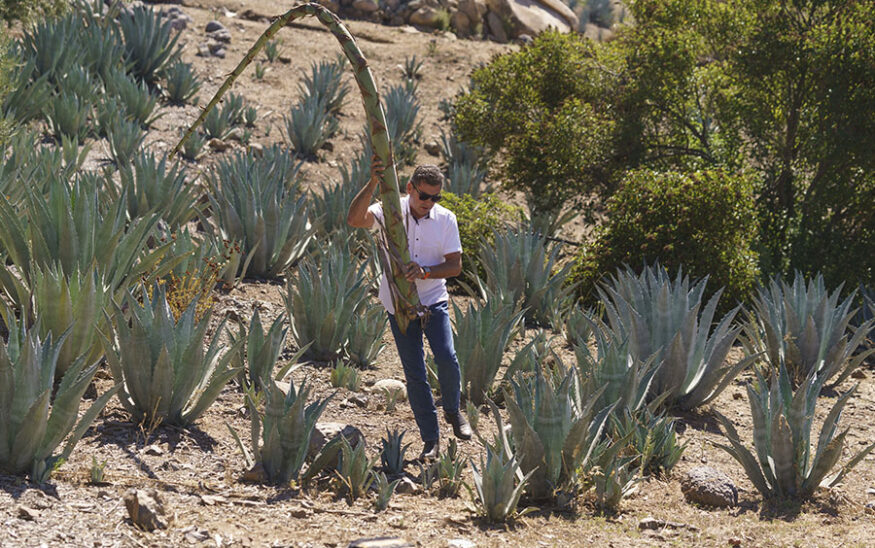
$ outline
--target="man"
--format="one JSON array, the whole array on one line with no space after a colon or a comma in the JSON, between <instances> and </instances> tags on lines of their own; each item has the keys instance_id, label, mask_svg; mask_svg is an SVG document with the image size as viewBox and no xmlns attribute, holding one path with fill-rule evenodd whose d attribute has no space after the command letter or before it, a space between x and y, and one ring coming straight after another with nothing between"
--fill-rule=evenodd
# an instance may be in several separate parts
<instances>
[{"instance_id":1,"label":"man","mask_svg":"<svg viewBox=\"0 0 875 548\"><path fill-rule=\"evenodd\" d=\"M430 310L424 328L421 321L411 320L405 335L401 333L397 324L386 273L382 276L379 297L389 316L389 321L404 371L409 401L424 444L420 460L433 460L439 455L439 430L436 406L432 397L424 358L423 335L427 338L437 365L445 420L452 425L456 438L469 440L473 432L460 409L460 369L454 348L448 310L448 296L445 280L461 273L461 246L456 218L453 213L438 204L444 177L435 165L423 165L416 168L406 187L407 196L401 199L401 210L407 232L411 262L404 266L405 277L415 283L421 304ZM348 213L348 224L353 227L375 229L384 223L382 203L369 204L379 182L383 168L375 157L372 167L370 180L353 200Z\"/></svg>"}]
</instances>

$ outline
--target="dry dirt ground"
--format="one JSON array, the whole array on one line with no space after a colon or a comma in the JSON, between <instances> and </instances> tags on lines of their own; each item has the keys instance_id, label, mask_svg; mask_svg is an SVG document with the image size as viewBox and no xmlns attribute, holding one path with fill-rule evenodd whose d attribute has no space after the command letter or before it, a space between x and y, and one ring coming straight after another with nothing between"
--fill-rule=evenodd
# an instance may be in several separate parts
<instances>
[{"instance_id":1,"label":"dry dirt ground","mask_svg":"<svg viewBox=\"0 0 875 548\"><path fill-rule=\"evenodd\" d=\"M152 431L131 423L127 414L113 401L47 485L40 487L15 477L0 476L0 546L15 546L343 546L363 537L398 537L418 546L771 546L869 546L875 536L875 518L866 505L872 499L867 490L875 486L875 461L870 455L839 488L801 506L764 501L747 480L741 467L710 443L722 439L710 412L680 418L685 455L670 478L643 482L615 516L601 517L584 499L573 509L543 508L508 525L489 525L468 511L468 496L441 499L428 494L396 495L387 511L375 514L371 500L362 499L350 506L325 487L304 492L239 482L245 463L224 423L232 424L248 443L248 421L242 414L243 398L231 384L192 429L160 427ZM452 96L466 81L471 67L512 46L463 41L353 21L350 26L382 85L400 77L398 64L413 53L425 61L420 88L426 142L439 136L438 100ZM183 2L183 8L196 22L183 33L186 60L191 61L206 82L200 94L204 103L266 25L229 16L247 9L270 16L290 6L251 1L224 4ZM312 60L334 55L338 49L331 36L311 24L281 30L287 62L273 64L262 82L254 80L251 68L233 89L259 107L260 119L254 141L268 143L279 139L281 116L297 98L296 84ZM342 405L348 394L342 390L328 406L321 420L349 423L362 429L373 457L387 428L407 429L413 455L419 450L412 414L404 402L391 414L382 409L382 396L366 394L367 408ZM733 509L708 509L686 503L677 480L687 469L704 463L724 470L740 487L740 505ZM351 98L345 107L341 133L323 160L306 165L307 181L312 184L338 177L336 166L355 153L363 117L358 99ZM147 534L131 526L122 498L128 489L153 487L160 493L173 520L168 529ZM281 285L251 282L217 298L216 316L232 309L247 319L255 305L272 318L282 312ZM858 393L849 404L841 422L851 428L846 452L855 451L875 438L870 422L875 412L875 384L868 370ZM155 150L168 150L180 129L195 119L196 107L168 108L146 143ZM206 22L216 17L230 29L234 39L224 60L194 56ZM736 422L743 437L750 436L751 422L741 378L713 406ZM401 378L401 364L387 333L387 345L376 368L363 372L365 386L383 378ZM296 383L307 377L316 385L317 396L331 394L327 368L307 363L293 373ZM650 516L684 526L640 533L638 521ZM92 459L106 463L104 484L95 485L88 482ZM462 442L462 453L479 461L480 448L476 442ZM824 396L817 413L822 417L835 399ZM97 384L101 391L112 383L104 373ZM420 161L436 160L421 150ZM103 153L98 149L91 154L95 163ZM406 470L414 477L419 471L410 464ZM487 429L492 421L484 416L481 422ZM265 135L268 120L273 126L269 136ZM207 166L214 154L200 162ZM570 361L569 350L559 349Z\"/></svg>"}]
</instances>

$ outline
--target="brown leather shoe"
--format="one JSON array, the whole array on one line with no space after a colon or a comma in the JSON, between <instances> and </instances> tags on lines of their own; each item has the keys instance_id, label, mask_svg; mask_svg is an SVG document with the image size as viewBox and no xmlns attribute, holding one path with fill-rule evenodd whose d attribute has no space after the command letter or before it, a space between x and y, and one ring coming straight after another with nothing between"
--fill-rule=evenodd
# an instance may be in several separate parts
<instances>
[{"instance_id":1,"label":"brown leather shoe","mask_svg":"<svg viewBox=\"0 0 875 548\"><path fill-rule=\"evenodd\" d=\"M437 459L439 455L439 440L433 440L429 441L425 441L424 444L423 449L419 456L419 461L424 462L429 461L433 461Z\"/></svg>"},{"instance_id":2,"label":"brown leather shoe","mask_svg":"<svg viewBox=\"0 0 875 548\"><path fill-rule=\"evenodd\" d=\"M445 420L452 426L455 437L462 440L470 440L473 434L472 430L464 414L460 412L454 413L445 413Z\"/></svg>"}]
</instances>

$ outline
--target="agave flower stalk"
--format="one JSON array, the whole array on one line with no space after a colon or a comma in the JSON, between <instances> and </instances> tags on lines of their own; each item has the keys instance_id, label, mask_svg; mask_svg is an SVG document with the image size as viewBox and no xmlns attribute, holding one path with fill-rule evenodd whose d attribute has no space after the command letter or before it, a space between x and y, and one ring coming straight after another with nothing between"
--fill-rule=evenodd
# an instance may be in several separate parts
<instances>
[{"instance_id":1,"label":"agave flower stalk","mask_svg":"<svg viewBox=\"0 0 875 548\"><path fill-rule=\"evenodd\" d=\"M176 321L168 303L163 286L156 283L153 287L152 298L144 286L141 290L142 306L130 292L127 296L128 317L118 307L115 336L105 343L106 358L114 378L125 385L118 398L136 420L152 423L166 422L184 426L192 423L213 403L227 382L238 373L240 369L229 367L229 362L237 351L237 344L221 354L220 334L224 331L224 321L217 329L205 352L204 341L210 318L210 314L204 314L198 322L195 318L198 303L195 299Z\"/></svg>"},{"instance_id":2,"label":"agave flower stalk","mask_svg":"<svg viewBox=\"0 0 875 548\"><path fill-rule=\"evenodd\" d=\"M818 397L827 378L812 371L794 391L787 368L781 365L772 373L770 381L757 372L757 382L747 386L753 421L755 457L744 445L731 421L722 415L717 416L731 445L717 444L739 462L756 488L766 498L775 497L810 498L818 487L831 487L839 483L851 469L862 461L875 447L875 443L867 446L853 457L835 475L827 476L840 461L849 427L839 432L838 423L843 409L856 389L857 384L838 398L822 424L816 448L812 457L811 436Z\"/></svg>"},{"instance_id":3,"label":"agave flower stalk","mask_svg":"<svg viewBox=\"0 0 875 548\"><path fill-rule=\"evenodd\" d=\"M79 440L109 400L119 389L119 384L98 397L82 417L77 417L81 399L97 368L97 362L88 363L81 357L72 364L62 378L52 399L57 360L68 331L54 340L51 334L41 339L36 328L28 329L24 322L18 322L10 309L3 307L2 314L9 331L7 344L0 344L0 471L16 475L29 473L32 479L39 483L46 481L56 465L66 460ZM54 451L66 438L67 442L59 454Z\"/></svg>"},{"instance_id":4,"label":"agave flower stalk","mask_svg":"<svg viewBox=\"0 0 875 548\"><path fill-rule=\"evenodd\" d=\"M278 31L293 21L306 16L314 16L333 33L338 40L353 69L362 98L368 121L369 133L374 152L385 167L380 182L380 192L386 220L385 227L390 256L394 258L390 261L391 277L398 291L391 292L400 330L405 333L409 321L415 318L421 307L415 285L406 279L402 268L410 261L406 232L401 211L398 180L389 139L386 120L374 80L366 60L349 31L332 12L316 3L307 3L293 8L277 18L258 39L222 85L200 115L173 149L171 156L180 150L186 141L240 75Z\"/></svg>"}]
</instances>

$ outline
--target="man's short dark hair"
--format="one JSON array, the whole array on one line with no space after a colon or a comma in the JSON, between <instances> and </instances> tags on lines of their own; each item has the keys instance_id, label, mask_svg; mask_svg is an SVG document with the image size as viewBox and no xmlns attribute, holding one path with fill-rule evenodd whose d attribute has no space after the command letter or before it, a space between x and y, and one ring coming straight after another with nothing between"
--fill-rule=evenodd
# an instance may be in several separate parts
<instances>
[{"instance_id":1,"label":"man's short dark hair","mask_svg":"<svg viewBox=\"0 0 875 548\"><path fill-rule=\"evenodd\" d=\"M427 164L418 166L411 177L411 181L414 185L419 183L423 183L427 185L443 185L444 181L444 176L440 169L434 165Z\"/></svg>"}]
</instances>

